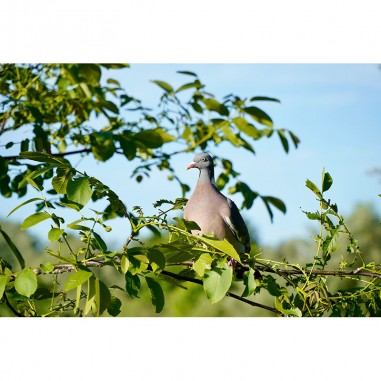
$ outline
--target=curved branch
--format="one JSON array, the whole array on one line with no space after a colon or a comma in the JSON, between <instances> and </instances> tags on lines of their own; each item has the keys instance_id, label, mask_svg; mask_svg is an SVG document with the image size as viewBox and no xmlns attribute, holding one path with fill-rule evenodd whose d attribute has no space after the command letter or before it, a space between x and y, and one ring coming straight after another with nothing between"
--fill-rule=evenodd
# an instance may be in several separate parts
<instances>
[{"instance_id":1,"label":"curved branch","mask_svg":"<svg viewBox=\"0 0 381 381\"><path fill-rule=\"evenodd\" d=\"M226 296L227 296L231 297L240 301L248 304L254 307L258 307L272 312L278 315L284 316L282 314L282 313L274 308L258 303L254 302L250 300L239 296L233 293L227 291ZM162 270L162 274L169 276L173 278L181 281L185 281L201 285L203 285L203 282L201 280L181 275L164 270Z\"/></svg>"}]
</instances>

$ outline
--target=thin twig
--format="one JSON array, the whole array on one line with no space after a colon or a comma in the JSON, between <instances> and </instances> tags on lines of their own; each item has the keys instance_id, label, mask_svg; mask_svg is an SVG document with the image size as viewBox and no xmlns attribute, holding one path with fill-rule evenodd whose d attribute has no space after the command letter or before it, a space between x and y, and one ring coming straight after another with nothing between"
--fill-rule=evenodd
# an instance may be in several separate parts
<instances>
[{"instance_id":1,"label":"thin twig","mask_svg":"<svg viewBox=\"0 0 381 381\"><path fill-rule=\"evenodd\" d=\"M258 303L254 302L250 300L239 296L233 293L227 291L226 295L233 298L245 303L246 303L254 307L265 309L274 313L278 315L282 315L282 313L274 308ZM201 280L174 273L164 270L162 270L162 274L169 276L173 278L181 281L185 281L201 285L203 285L203 282Z\"/></svg>"},{"instance_id":2,"label":"thin twig","mask_svg":"<svg viewBox=\"0 0 381 381\"><path fill-rule=\"evenodd\" d=\"M365 271L362 267L352 270L342 271L344 270L318 270L316 269L312 270L304 269L304 271L310 274L321 275L333 276L337 276L341 277L354 275L358 276L362 276L374 278L381 278L381 274L369 271ZM302 269L280 269L278 268L275 270L268 268L262 265L257 265L254 267L260 271L275 273L279 273L289 275L305 275Z\"/></svg>"}]
</instances>

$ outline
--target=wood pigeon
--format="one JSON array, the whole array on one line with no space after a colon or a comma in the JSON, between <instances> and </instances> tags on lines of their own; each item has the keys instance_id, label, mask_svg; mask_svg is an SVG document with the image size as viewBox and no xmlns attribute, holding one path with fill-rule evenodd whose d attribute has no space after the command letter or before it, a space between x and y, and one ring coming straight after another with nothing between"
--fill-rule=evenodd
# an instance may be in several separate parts
<instances>
[{"instance_id":1,"label":"wood pigeon","mask_svg":"<svg viewBox=\"0 0 381 381\"><path fill-rule=\"evenodd\" d=\"M194 156L194 161L189 164L187 169L195 168L199 168L199 178L195 189L184 209L184 219L196 222L201 230L199 231L192 231L192 234L212 234L221 240L225 238L230 242L239 254L249 253L251 248L250 243L250 239L247 227L235 203L231 200L223 195L216 187L214 177L214 165L212 157L206 153L201 153Z\"/></svg>"}]
</instances>

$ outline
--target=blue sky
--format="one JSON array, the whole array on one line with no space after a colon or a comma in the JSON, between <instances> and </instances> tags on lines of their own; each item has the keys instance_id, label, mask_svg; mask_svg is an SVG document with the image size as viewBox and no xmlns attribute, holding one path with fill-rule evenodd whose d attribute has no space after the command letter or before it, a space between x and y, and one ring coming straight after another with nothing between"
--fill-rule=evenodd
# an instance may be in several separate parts
<instances>
[{"instance_id":1,"label":"blue sky","mask_svg":"<svg viewBox=\"0 0 381 381\"><path fill-rule=\"evenodd\" d=\"M144 104L155 108L162 91L150 80L161 79L176 86L185 82L188 78L176 73L177 70L189 70L197 73L209 91L219 98L231 93L246 97L261 95L278 98L282 103L263 102L258 105L273 118L275 128L291 129L302 140L297 150L292 147L287 155L283 150L277 136L254 143L255 156L244 150L233 149L227 144L223 144L211 152L232 159L236 170L241 173L241 179L261 194L279 197L287 204L287 214L276 213L272 224L262 203L258 200L250 210L243 210L243 216L256 229L261 245L276 244L294 237L308 237L315 224L306 219L301 210L315 210L318 206L313 195L304 185L307 178L319 184L323 167L333 176L334 183L327 197L338 203L339 211L347 216L358 202L372 203L377 210L381 212L380 182L377 177L369 175L368 171L375 167L380 167L381 69L375 64L158 64L132 64L131 68L116 76L129 93L142 100ZM180 195L176 183L168 181L163 173L154 171L149 179L139 184L129 178L134 165L122 157L113 157L108 163L97 163L87 157L81 162L80 168L97 177L116 191L128 206L141 205L148 214L154 210L152 205L157 199L164 198L174 199ZM181 154L176 157L175 167L179 176L193 188L197 179L197 171L185 171L185 167L193 159L193 154ZM125 221L117 220L110 223L114 230L105 237L115 244L123 243L129 228ZM4 216L21 201L13 197L9 202L3 199L0 216ZM29 230L33 233L45 236L45 222ZM21 221L29 210L31 214L34 209L26 207L24 211L14 215L12 220ZM239 206L242 200L240 195L231 195L233 199ZM216 167L216 175L220 174L221 168ZM67 216L69 222L77 216ZM12 136L17 142L21 136Z\"/></svg>"}]
</instances>

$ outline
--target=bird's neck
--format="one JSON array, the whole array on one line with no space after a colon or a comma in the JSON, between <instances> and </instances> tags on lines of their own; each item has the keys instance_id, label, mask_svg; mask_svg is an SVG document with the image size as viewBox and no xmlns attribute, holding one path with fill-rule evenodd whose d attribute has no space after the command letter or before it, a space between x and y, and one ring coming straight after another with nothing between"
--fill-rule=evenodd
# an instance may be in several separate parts
<instances>
[{"instance_id":1,"label":"bird's neck","mask_svg":"<svg viewBox=\"0 0 381 381\"><path fill-rule=\"evenodd\" d=\"M215 185L214 172L214 168L205 168L201 170L200 170L198 182L208 182L213 184L214 185Z\"/></svg>"}]
</instances>

